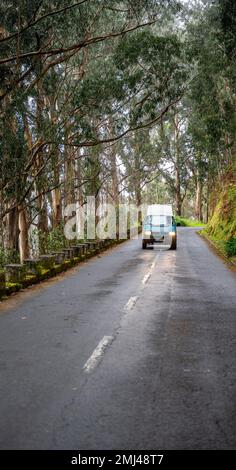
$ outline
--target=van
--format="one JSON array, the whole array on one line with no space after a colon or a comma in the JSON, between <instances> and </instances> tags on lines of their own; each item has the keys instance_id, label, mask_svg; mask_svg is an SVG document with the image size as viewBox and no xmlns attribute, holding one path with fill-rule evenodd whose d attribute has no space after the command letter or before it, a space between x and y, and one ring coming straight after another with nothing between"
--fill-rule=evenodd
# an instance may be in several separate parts
<instances>
[{"instance_id":1,"label":"van","mask_svg":"<svg viewBox=\"0 0 236 470\"><path fill-rule=\"evenodd\" d=\"M147 211L146 216L143 222L142 241L142 248L146 249L148 245L161 244L170 245L170 250L176 250L177 246L177 236L176 223L173 214L172 205L163 205L155 204L147 207Z\"/></svg>"}]
</instances>

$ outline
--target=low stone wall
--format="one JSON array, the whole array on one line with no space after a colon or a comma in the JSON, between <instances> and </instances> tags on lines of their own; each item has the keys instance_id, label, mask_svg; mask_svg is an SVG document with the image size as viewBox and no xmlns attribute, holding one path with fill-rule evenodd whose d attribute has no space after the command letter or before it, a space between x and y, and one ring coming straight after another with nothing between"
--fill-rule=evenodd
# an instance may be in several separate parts
<instances>
[{"instance_id":1,"label":"low stone wall","mask_svg":"<svg viewBox=\"0 0 236 470\"><path fill-rule=\"evenodd\" d=\"M54 276L83 261L125 240L96 240L98 241L80 243L63 249L60 251L50 253L45 255L41 255L38 259L25 259L23 264L12 264L6 265L3 271L0 271L0 297L1 301L5 297L24 288Z\"/></svg>"},{"instance_id":2,"label":"low stone wall","mask_svg":"<svg viewBox=\"0 0 236 470\"><path fill-rule=\"evenodd\" d=\"M24 281L26 272L26 268L25 265L21 264L9 264L5 266L5 279L7 283L13 283L20 284Z\"/></svg>"}]
</instances>

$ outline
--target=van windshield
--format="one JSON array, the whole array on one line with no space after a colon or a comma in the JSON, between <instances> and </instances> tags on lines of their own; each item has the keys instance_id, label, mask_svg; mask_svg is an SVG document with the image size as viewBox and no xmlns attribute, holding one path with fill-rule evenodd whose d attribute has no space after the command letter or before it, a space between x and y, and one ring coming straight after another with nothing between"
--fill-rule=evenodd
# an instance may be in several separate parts
<instances>
[{"instance_id":1,"label":"van windshield","mask_svg":"<svg viewBox=\"0 0 236 470\"><path fill-rule=\"evenodd\" d=\"M160 215L148 215L146 218L145 223L148 224L155 226L168 226L172 224L172 216Z\"/></svg>"}]
</instances>

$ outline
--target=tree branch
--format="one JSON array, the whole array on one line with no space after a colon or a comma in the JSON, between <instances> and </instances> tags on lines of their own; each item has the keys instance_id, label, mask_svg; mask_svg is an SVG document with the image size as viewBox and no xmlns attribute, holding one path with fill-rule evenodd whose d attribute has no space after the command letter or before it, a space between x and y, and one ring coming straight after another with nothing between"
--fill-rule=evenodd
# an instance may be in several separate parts
<instances>
[{"instance_id":1,"label":"tree branch","mask_svg":"<svg viewBox=\"0 0 236 470\"><path fill-rule=\"evenodd\" d=\"M78 144L74 142L64 142L64 145L78 147L93 147L101 144L113 142L117 141L121 139L130 133L138 130L150 128L163 118L163 117L169 110L171 108L177 103L181 100L182 96L181 94L181 96L177 98L173 101L168 104L161 112L161 113L152 120L144 124L141 124L137 126L132 127L121 133L120 135L111 137L110 138L94 141L88 141L82 142Z\"/></svg>"},{"instance_id":2,"label":"tree branch","mask_svg":"<svg viewBox=\"0 0 236 470\"><path fill-rule=\"evenodd\" d=\"M18 60L27 58L31 57L42 56L50 56L64 53L69 52L75 50L79 50L88 46L94 44L118 37L119 37L143 27L148 26L155 23L157 21L152 19L152 21L140 24L122 31L107 34L99 36L96 36L78 43L72 45L68 47L64 47L43 51L40 50L28 52L13 56L0 60L0 64L3 64L11 62L17 59Z\"/></svg>"},{"instance_id":3,"label":"tree branch","mask_svg":"<svg viewBox=\"0 0 236 470\"><path fill-rule=\"evenodd\" d=\"M14 38L18 36L30 28L34 26L44 19L58 14L64 12L77 6L79 6L89 0L83 0L81 1L76 3L62 8L46 14L35 20L36 21L31 22L20 30L15 33L13 33L4 38L2 38L0 39L0 43L2 43L6 41Z\"/></svg>"}]
</instances>

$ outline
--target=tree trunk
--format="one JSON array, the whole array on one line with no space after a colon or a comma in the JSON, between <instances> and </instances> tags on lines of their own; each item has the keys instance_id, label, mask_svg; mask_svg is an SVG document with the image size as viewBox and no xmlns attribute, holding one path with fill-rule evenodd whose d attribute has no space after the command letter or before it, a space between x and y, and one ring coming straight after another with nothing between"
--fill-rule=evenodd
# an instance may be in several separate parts
<instances>
[{"instance_id":1,"label":"tree trunk","mask_svg":"<svg viewBox=\"0 0 236 470\"><path fill-rule=\"evenodd\" d=\"M210 198L209 189L209 175L207 175L207 179L206 192L206 218L205 222L208 223L209 219L209 196Z\"/></svg>"},{"instance_id":2,"label":"tree trunk","mask_svg":"<svg viewBox=\"0 0 236 470\"><path fill-rule=\"evenodd\" d=\"M55 228L59 226L61 222L62 218L61 196L61 193L59 188L56 188L52 190L52 227Z\"/></svg>"},{"instance_id":3,"label":"tree trunk","mask_svg":"<svg viewBox=\"0 0 236 470\"><path fill-rule=\"evenodd\" d=\"M19 243L20 259L22 264L24 260L25 259L29 258L29 250L28 229L28 223L26 211L24 207L19 206L18 208L19 212Z\"/></svg>"},{"instance_id":4,"label":"tree trunk","mask_svg":"<svg viewBox=\"0 0 236 470\"><path fill-rule=\"evenodd\" d=\"M196 219L200 220L201 222L202 218L202 185L200 180L198 177L196 187L196 192L195 209L195 215Z\"/></svg>"},{"instance_id":5,"label":"tree trunk","mask_svg":"<svg viewBox=\"0 0 236 470\"><path fill-rule=\"evenodd\" d=\"M178 168L176 168L176 182L175 189L176 195L175 193L176 210L176 214L179 216L183 215L182 214L182 205L181 194L180 177Z\"/></svg>"},{"instance_id":6,"label":"tree trunk","mask_svg":"<svg viewBox=\"0 0 236 470\"><path fill-rule=\"evenodd\" d=\"M18 209L16 206L7 216L7 232L8 236L7 239L7 249L10 250L18 252L19 250L19 216Z\"/></svg>"},{"instance_id":7,"label":"tree trunk","mask_svg":"<svg viewBox=\"0 0 236 470\"><path fill-rule=\"evenodd\" d=\"M77 158L75 168L76 186L77 184L76 195L76 200L80 206L83 206L84 202L84 199L82 185L82 180L81 163L80 154L81 153L77 152Z\"/></svg>"},{"instance_id":8,"label":"tree trunk","mask_svg":"<svg viewBox=\"0 0 236 470\"><path fill-rule=\"evenodd\" d=\"M73 153L74 151L73 147L70 147L66 149L65 156L65 206L69 205L70 204L75 203L75 193L74 189L75 173L75 164L74 157Z\"/></svg>"},{"instance_id":9,"label":"tree trunk","mask_svg":"<svg viewBox=\"0 0 236 470\"><path fill-rule=\"evenodd\" d=\"M35 185L36 193L38 197L37 196L38 216L38 228L41 232L43 234L47 234L48 232L48 216L47 205L46 194L44 194L45 186L43 179L44 178L40 175L37 179ZM35 162L36 173L39 170L41 166L43 161L43 157L39 151Z\"/></svg>"},{"instance_id":10,"label":"tree trunk","mask_svg":"<svg viewBox=\"0 0 236 470\"><path fill-rule=\"evenodd\" d=\"M176 214L179 216L183 215L182 214L182 205L181 190L180 173L179 169L180 165L180 159L179 138L179 127L178 114L175 114L174 120L175 134L175 152L176 156L175 161L175 187L176 195L175 193L176 209Z\"/></svg>"},{"instance_id":11,"label":"tree trunk","mask_svg":"<svg viewBox=\"0 0 236 470\"><path fill-rule=\"evenodd\" d=\"M61 224L62 220L62 203L60 181L60 170L61 170L59 150L57 146L56 149L51 149L52 156L51 158L52 164L53 180L53 184L56 188L51 191L52 209L52 227L55 228ZM50 95L46 97L49 104L51 122L56 126L57 120L56 99L54 95Z\"/></svg>"},{"instance_id":12,"label":"tree trunk","mask_svg":"<svg viewBox=\"0 0 236 470\"><path fill-rule=\"evenodd\" d=\"M135 170L134 183L135 195L135 199L136 207L139 208L138 211L138 224L141 225L142 219L142 214L140 208L140 207L142 203L141 184L140 177L140 168L139 149L139 145L135 146L135 154L134 159L135 157Z\"/></svg>"},{"instance_id":13,"label":"tree trunk","mask_svg":"<svg viewBox=\"0 0 236 470\"><path fill-rule=\"evenodd\" d=\"M112 191L112 195L113 203L117 208L119 204L119 191L118 176L117 172L116 151L116 146L112 145L110 149L109 155L110 159L111 169ZM108 126L109 134L110 136L114 135L112 121L110 117Z\"/></svg>"},{"instance_id":14,"label":"tree trunk","mask_svg":"<svg viewBox=\"0 0 236 470\"><path fill-rule=\"evenodd\" d=\"M117 208L119 204L119 190L118 179L117 170L116 157L116 153L113 146L112 151L110 156L111 160L111 170L112 186L112 190L113 202Z\"/></svg>"},{"instance_id":15,"label":"tree trunk","mask_svg":"<svg viewBox=\"0 0 236 470\"><path fill-rule=\"evenodd\" d=\"M38 196L37 202L38 208L38 228L40 232L39 241L39 248L41 253L44 253L46 250L46 237L48 233L48 213L46 196L44 192L46 188L45 180L42 172L40 171L43 165L44 161L44 154L42 149L37 155L35 162L35 166L36 172L41 172L37 178L35 186L37 196ZM45 96L41 78L39 79L37 85L37 107L36 116L37 132L37 136L39 140L43 139L44 133L44 129L43 124L44 120L43 113L45 105ZM42 62L40 57L37 64L39 76L42 70Z\"/></svg>"},{"instance_id":16,"label":"tree trunk","mask_svg":"<svg viewBox=\"0 0 236 470\"><path fill-rule=\"evenodd\" d=\"M38 220L38 228L43 236L47 235L48 233L48 220L47 207L47 203L46 198L44 194L40 194L38 198L39 211Z\"/></svg>"}]
</instances>

